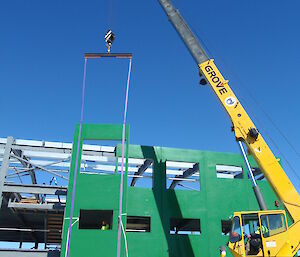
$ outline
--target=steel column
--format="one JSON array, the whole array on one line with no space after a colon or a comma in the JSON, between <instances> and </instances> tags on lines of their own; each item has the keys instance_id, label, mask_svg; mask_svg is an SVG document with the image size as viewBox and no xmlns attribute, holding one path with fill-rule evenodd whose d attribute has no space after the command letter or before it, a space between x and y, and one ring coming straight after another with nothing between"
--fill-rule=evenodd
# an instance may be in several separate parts
<instances>
[{"instance_id":1,"label":"steel column","mask_svg":"<svg viewBox=\"0 0 300 257\"><path fill-rule=\"evenodd\" d=\"M13 137L8 137L7 140L3 157L0 173L0 206L2 205L3 195L2 196L4 186L5 178L6 177L9 166L10 153L12 148L13 140L14 142Z\"/></svg>"}]
</instances>

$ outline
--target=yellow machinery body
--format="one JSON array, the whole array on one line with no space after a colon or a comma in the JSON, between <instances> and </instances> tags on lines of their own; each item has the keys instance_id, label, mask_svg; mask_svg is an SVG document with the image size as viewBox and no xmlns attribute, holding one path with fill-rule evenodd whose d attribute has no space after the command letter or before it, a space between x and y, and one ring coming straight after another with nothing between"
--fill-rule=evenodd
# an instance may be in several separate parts
<instances>
[{"instance_id":1,"label":"yellow machinery body","mask_svg":"<svg viewBox=\"0 0 300 257\"><path fill-rule=\"evenodd\" d=\"M247 251L247 247L245 244L246 239L245 237L246 233L242 228L246 226L243 222L243 217L257 216L253 220L257 219L261 231L261 217L270 218L271 223L275 222L279 223L279 219L276 221L277 214L283 215L281 227L275 224L268 224L270 233L266 236L261 234L260 251L256 252L255 256L280 256L285 257L290 256L294 256L300 248L300 197L296 190L261 135L258 133L257 138L253 138L249 133L251 129L257 129L229 86L227 82L223 77L215 65L213 60L209 60L199 64L200 73L203 75L215 93L228 114L232 121L233 127L237 141L243 141L247 146L248 150L253 156L257 162L266 178L284 205L294 223L289 228L286 222L286 215L285 211L279 211L275 210L254 212L236 212L233 219L240 219L240 225L241 232L239 240L235 242L236 238L232 240L233 237L231 233L231 241L227 245L235 257L242 256L251 256L251 252ZM232 233L238 233L233 231Z\"/></svg>"},{"instance_id":2,"label":"yellow machinery body","mask_svg":"<svg viewBox=\"0 0 300 257\"><path fill-rule=\"evenodd\" d=\"M284 206L293 223L291 226L287 226L286 212L275 210L247 212L234 212L233 225L228 246L235 257L248 256L268 256L293 257L300 248L300 196L287 176L279 163L241 104L216 66L213 59L210 59L202 46L177 10L172 4L170 0L159 0L169 19L186 45L194 59L198 65L200 75L205 77L201 79L200 84L204 84L208 82L222 105L231 119L235 136L237 141L246 144L248 151L255 159L265 177ZM224 255L223 246L220 254ZM266 209L262 204L261 209Z\"/></svg>"},{"instance_id":3,"label":"yellow machinery body","mask_svg":"<svg viewBox=\"0 0 300 257\"><path fill-rule=\"evenodd\" d=\"M299 236L299 232L296 227L292 226L288 229L286 215L285 211L274 210L274 211L245 212L234 212L233 225L228 246L234 257L247 256L276 256L280 257L295 256L300 245L295 245L295 239ZM257 229L258 233L256 237L260 240L255 250L251 250L250 246L251 236L249 239L251 227L244 223L245 216L249 220L248 216L257 217L259 222L258 227L261 227L265 225L269 227L266 233L261 229ZM246 247L248 243L250 247ZM278 223L274 223L275 220Z\"/></svg>"}]
</instances>

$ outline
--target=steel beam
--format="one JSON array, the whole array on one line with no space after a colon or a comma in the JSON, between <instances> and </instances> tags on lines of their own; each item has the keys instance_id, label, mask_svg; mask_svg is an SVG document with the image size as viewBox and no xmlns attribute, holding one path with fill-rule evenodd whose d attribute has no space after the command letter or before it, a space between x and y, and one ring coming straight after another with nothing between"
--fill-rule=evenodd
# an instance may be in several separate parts
<instances>
[{"instance_id":1,"label":"steel beam","mask_svg":"<svg viewBox=\"0 0 300 257\"><path fill-rule=\"evenodd\" d=\"M146 159L143 165L139 168L137 172L135 172L134 176L131 182L130 186L134 186L136 183L139 177L136 176L141 176L149 167L152 163L152 160Z\"/></svg>"},{"instance_id":2,"label":"steel beam","mask_svg":"<svg viewBox=\"0 0 300 257\"><path fill-rule=\"evenodd\" d=\"M3 192L19 193L38 194L57 195L66 195L67 193L67 187L54 186L42 185L15 184L11 184L5 183L3 188Z\"/></svg>"},{"instance_id":3,"label":"steel beam","mask_svg":"<svg viewBox=\"0 0 300 257\"><path fill-rule=\"evenodd\" d=\"M177 185L183 180L189 177L199 171L199 164L197 163L195 164L194 164L193 168L190 168L184 171L182 175L179 175L175 176L175 179L177 180L173 180L169 188L170 189L174 189L176 186Z\"/></svg>"},{"instance_id":4,"label":"steel beam","mask_svg":"<svg viewBox=\"0 0 300 257\"><path fill-rule=\"evenodd\" d=\"M8 137L7 140L3 157L0 173L0 206L1 208L3 197L3 193L5 178L6 177L9 166L10 153L12 148L13 141L13 137Z\"/></svg>"},{"instance_id":5,"label":"steel beam","mask_svg":"<svg viewBox=\"0 0 300 257\"><path fill-rule=\"evenodd\" d=\"M0 249L0 257L58 257L60 256L60 252L57 250L53 251L45 250L40 250L22 249Z\"/></svg>"},{"instance_id":6,"label":"steel beam","mask_svg":"<svg viewBox=\"0 0 300 257\"><path fill-rule=\"evenodd\" d=\"M20 203L9 201L8 204L8 208L20 209L25 210L23 209L38 210L64 210L65 208L65 204L56 203L46 204L41 204L35 203L37 204L31 203Z\"/></svg>"},{"instance_id":7,"label":"steel beam","mask_svg":"<svg viewBox=\"0 0 300 257\"><path fill-rule=\"evenodd\" d=\"M33 184L37 184L36 175L35 177L34 168L30 163L28 163L29 161L25 155L24 157L22 150L14 149L12 149L12 151L14 154L15 155L23 159L24 160L19 159L19 160L23 167L29 169L27 170L30 175L31 179Z\"/></svg>"},{"instance_id":8,"label":"steel beam","mask_svg":"<svg viewBox=\"0 0 300 257\"><path fill-rule=\"evenodd\" d=\"M102 58L106 57L123 58L130 59L132 58L132 54L130 53L85 53L84 58L89 59Z\"/></svg>"},{"instance_id":9,"label":"steel beam","mask_svg":"<svg viewBox=\"0 0 300 257\"><path fill-rule=\"evenodd\" d=\"M62 178L66 180L68 180L68 178L63 176L64 175L61 175L48 169L47 169L42 166L33 164L32 162L26 160L19 157L15 155L12 155L12 157L18 159L18 160L22 160L26 163L30 164L36 168L37 169L39 169L55 175L56 176Z\"/></svg>"}]
</instances>

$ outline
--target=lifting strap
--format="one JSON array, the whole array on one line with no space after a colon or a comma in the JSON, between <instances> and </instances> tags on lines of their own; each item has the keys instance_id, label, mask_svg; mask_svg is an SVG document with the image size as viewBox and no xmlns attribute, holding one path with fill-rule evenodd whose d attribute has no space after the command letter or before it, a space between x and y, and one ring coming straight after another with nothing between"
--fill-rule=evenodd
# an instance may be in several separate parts
<instances>
[{"instance_id":1,"label":"lifting strap","mask_svg":"<svg viewBox=\"0 0 300 257\"><path fill-rule=\"evenodd\" d=\"M75 169L74 174L73 185L71 203L71 208L70 212L69 225L67 237L66 248L65 253L65 257L69 257L70 244L71 232L73 220L74 203L75 197L76 182L77 176L78 167L79 153L81 138L81 133L83 118L85 94L86 76L87 58L85 58L84 65L83 83L82 86L82 97L81 114L79 130L77 145L76 159L75 164Z\"/></svg>"},{"instance_id":2,"label":"lifting strap","mask_svg":"<svg viewBox=\"0 0 300 257\"><path fill-rule=\"evenodd\" d=\"M132 60L130 57L129 66L127 79L126 90L125 102L124 111L123 123L122 140L122 152L121 171L121 175L120 190L119 209L119 214L118 219L119 217L118 229L118 233L117 252L117 257L120 257L121 237L121 230L123 225L122 222L122 212L123 192L123 182L124 162L124 157L125 153L124 149L125 143L125 127L127 115L128 98L129 92L129 87L131 72L131 68ZM126 240L125 234L124 232L124 236ZM126 248L127 250L127 245Z\"/></svg>"},{"instance_id":3,"label":"lifting strap","mask_svg":"<svg viewBox=\"0 0 300 257\"><path fill-rule=\"evenodd\" d=\"M89 54L85 54L84 68L82 88L82 97L81 114L78 137L77 148L74 173L72 194L71 203L70 215L69 220L69 225L65 253L65 257L69 257L71 236L71 232L72 228L74 207L75 195L76 184L78 169L79 154L81 138L81 134L83 119L84 108L85 94L86 81L87 61L88 57L89 58L116 57L117 58L129 58L129 66L126 86L126 90L124 110L123 124L122 133L122 149L121 172L120 192L119 207L119 214L118 218L119 222L118 229L117 255L119 257L120 257L121 234L122 226L122 214L123 192L123 182L124 168L125 146L125 133L127 113L128 101L129 91L129 87L131 74L132 58L132 54L93 54L90 57ZM127 245L126 236L123 230L126 246L126 253L128 257L127 249Z\"/></svg>"}]
</instances>

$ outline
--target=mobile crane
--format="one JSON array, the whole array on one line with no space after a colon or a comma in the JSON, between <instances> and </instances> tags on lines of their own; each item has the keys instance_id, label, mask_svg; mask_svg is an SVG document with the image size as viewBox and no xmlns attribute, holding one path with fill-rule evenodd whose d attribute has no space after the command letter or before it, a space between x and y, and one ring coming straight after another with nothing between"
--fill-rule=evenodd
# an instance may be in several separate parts
<instances>
[{"instance_id":1,"label":"mobile crane","mask_svg":"<svg viewBox=\"0 0 300 257\"><path fill-rule=\"evenodd\" d=\"M200 84L204 85L208 83L225 109L232 122L232 126L236 140L242 148L242 142L246 145L249 152L253 156L265 177L284 206L286 210L276 210L267 210L259 190L255 184L255 179L253 180L255 193L257 197L261 210L257 211L234 212L232 222L232 227L229 238L228 246L234 257L257 256L265 256L290 257L295 256L300 248L300 197L278 161L259 132L228 84L214 63L214 59L210 59L202 46L190 29L182 17L169 0L159 0L161 5L195 60L199 68L199 73L201 77ZM292 220L293 224L288 227L286 211Z\"/></svg>"}]
</instances>

